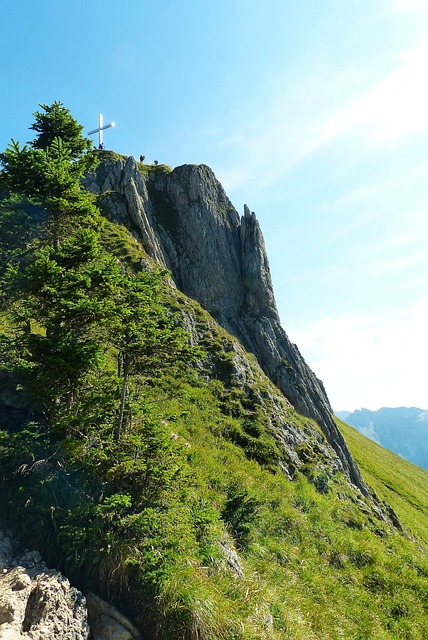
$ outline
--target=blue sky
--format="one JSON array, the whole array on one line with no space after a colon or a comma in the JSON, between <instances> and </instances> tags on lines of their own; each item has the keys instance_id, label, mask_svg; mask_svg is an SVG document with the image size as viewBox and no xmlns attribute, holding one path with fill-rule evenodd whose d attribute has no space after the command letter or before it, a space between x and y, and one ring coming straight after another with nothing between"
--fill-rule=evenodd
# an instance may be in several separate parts
<instances>
[{"instance_id":1,"label":"blue sky","mask_svg":"<svg viewBox=\"0 0 428 640\"><path fill-rule=\"evenodd\" d=\"M111 1L3 0L0 7L2 84L0 148L4 149L12 137L24 143L33 137L28 129L39 104L61 100L88 131L98 126L98 113L118 124L105 133L106 148L175 166L186 163L204 163L212 167L239 212L245 202L258 216L265 238L278 306L284 328L324 384L335 410L412 405L428 409L428 188L428 0L265 0L261 3L242 0L138 0Z\"/></svg>"}]
</instances>

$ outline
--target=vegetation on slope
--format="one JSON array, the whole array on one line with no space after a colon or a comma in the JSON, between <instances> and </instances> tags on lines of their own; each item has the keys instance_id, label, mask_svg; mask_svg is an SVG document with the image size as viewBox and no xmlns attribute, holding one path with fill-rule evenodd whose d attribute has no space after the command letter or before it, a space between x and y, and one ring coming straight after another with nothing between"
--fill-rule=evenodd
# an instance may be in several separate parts
<instances>
[{"instance_id":1,"label":"vegetation on slope","mask_svg":"<svg viewBox=\"0 0 428 640\"><path fill-rule=\"evenodd\" d=\"M406 531L427 548L428 544L428 475L426 471L416 466L384 448L371 440L363 436L360 432L337 419L339 426L355 459L358 463L364 477L367 482L387 504L391 505L398 516Z\"/></svg>"},{"instance_id":2,"label":"vegetation on slope","mask_svg":"<svg viewBox=\"0 0 428 640\"><path fill-rule=\"evenodd\" d=\"M208 640L233 639L423 639L428 637L428 562L423 548L381 519L339 473L335 473L309 422L287 409L287 420L308 437L296 443L292 481L287 472L287 455L269 416L273 388L250 358L253 376L251 388L235 379L238 346L200 307L169 287L165 274L159 273L144 254L125 229L102 221L91 198L79 187L79 154L91 154L85 146L72 157L67 140L53 136L48 143L21 150L16 145L3 157L1 224L12 231L1 244L0 445L1 467L1 518L22 528L25 536L82 587L95 589L127 610L151 638ZM419 500L406 483L361 459L368 483L385 499L392 488L414 506L412 534L423 531L417 513L426 513L426 474L420 476ZM30 173L42 166L49 167L50 182L42 191ZM43 110L62 122L71 116L59 103ZM183 319L190 332L182 330L179 318ZM36 123L47 123L36 113Z\"/></svg>"}]
</instances>

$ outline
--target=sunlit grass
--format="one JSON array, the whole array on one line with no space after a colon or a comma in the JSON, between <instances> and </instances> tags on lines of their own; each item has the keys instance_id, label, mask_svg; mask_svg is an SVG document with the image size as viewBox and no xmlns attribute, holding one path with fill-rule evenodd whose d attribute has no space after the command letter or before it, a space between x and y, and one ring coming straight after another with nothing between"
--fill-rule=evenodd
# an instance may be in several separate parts
<instances>
[{"instance_id":1,"label":"sunlit grass","mask_svg":"<svg viewBox=\"0 0 428 640\"><path fill-rule=\"evenodd\" d=\"M421 542L428 548L428 472L407 461L360 434L357 430L342 422L337 420L339 426L355 459L359 465L365 480L375 490L379 497L392 506L407 532Z\"/></svg>"},{"instance_id":2,"label":"sunlit grass","mask_svg":"<svg viewBox=\"0 0 428 640\"><path fill-rule=\"evenodd\" d=\"M85 586L107 592L119 605L124 603L158 640L428 640L428 474L374 444L349 426L339 424L368 485L397 513L405 533L375 511L341 473L327 472L322 455L313 455L314 425L281 400L288 426L307 436L294 446L305 462L288 477L277 462L285 456L271 420L272 394L279 393L260 371L253 356L245 355L233 337L216 325L208 312L173 288L164 303L187 317L198 335L211 369L205 361L179 375L166 372L152 377L143 371L130 380L135 419L118 442L111 436L115 414L108 411L108 389L114 397L115 387L101 384L112 379L117 364L113 347L106 344L104 379L94 370L82 390L83 412L77 402L72 428L64 439L43 420L0 430L4 516L18 518L41 549ZM147 255L125 228L106 221L101 233L104 245L128 271L149 261ZM246 387L239 386L234 379L234 358L247 358ZM46 465L46 476L16 472L38 461L56 460L58 464ZM0 327L11 335L14 323L7 309L0 318Z\"/></svg>"}]
</instances>

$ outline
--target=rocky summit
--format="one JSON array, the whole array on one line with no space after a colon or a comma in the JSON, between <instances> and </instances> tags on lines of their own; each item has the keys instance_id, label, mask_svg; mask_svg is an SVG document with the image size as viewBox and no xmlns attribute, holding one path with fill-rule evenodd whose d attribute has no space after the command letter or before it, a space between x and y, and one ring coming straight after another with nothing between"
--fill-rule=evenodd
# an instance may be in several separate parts
<instances>
[{"instance_id":1,"label":"rocky summit","mask_svg":"<svg viewBox=\"0 0 428 640\"><path fill-rule=\"evenodd\" d=\"M307 364L280 324L263 236L255 214L245 204L244 213L240 216L211 169L205 165L182 165L171 171L160 167L148 173L133 157L123 158L107 154L101 154L101 164L86 180L87 188L99 197L99 202L110 219L127 227L159 265L170 270L175 284L183 293L199 302L224 328L238 339L248 351L254 354L264 372L284 394L299 413L317 421L353 484L367 496L367 488L339 430L332 417L332 410L323 385Z\"/></svg>"}]
</instances>

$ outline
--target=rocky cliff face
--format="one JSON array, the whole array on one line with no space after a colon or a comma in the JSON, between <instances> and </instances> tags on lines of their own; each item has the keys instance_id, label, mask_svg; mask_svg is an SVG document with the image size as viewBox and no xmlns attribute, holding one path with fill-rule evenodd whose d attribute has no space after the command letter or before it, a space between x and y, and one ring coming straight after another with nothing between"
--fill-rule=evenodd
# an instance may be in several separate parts
<instances>
[{"instance_id":1,"label":"rocky cliff face","mask_svg":"<svg viewBox=\"0 0 428 640\"><path fill-rule=\"evenodd\" d=\"M301 414L314 419L319 423L350 479L366 495L367 490L342 436L334 422L330 405L322 383L309 368L295 345L291 343L280 324L263 237L256 216L245 205L244 214L241 218L208 166L183 165L168 173L161 168L145 173L140 171L141 167L131 157L102 163L87 179L87 187L100 197L100 202L111 219L126 226L143 245L149 255L160 265L169 269L176 285L182 292L196 300L227 330L239 339L246 349L255 355L261 367Z\"/></svg>"}]
</instances>

